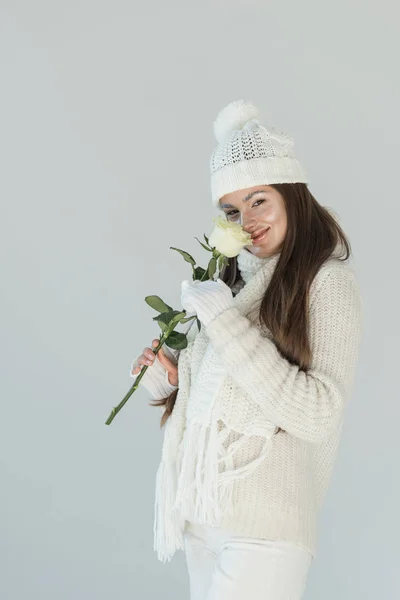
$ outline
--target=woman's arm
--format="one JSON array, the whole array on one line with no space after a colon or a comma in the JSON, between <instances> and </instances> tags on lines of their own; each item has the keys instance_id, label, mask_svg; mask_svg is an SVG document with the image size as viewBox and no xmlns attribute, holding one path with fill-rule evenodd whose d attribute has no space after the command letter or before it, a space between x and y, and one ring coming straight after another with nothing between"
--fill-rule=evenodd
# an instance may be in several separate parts
<instances>
[{"instance_id":1,"label":"woman's arm","mask_svg":"<svg viewBox=\"0 0 400 600\"><path fill-rule=\"evenodd\" d=\"M234 307L227 309L211 321L206 328L210 341L223 360L229 374L241 388L250 394L263 411L266 418L291 434L312 443L324 440L341 422L346 401L351 391L358 357L362 326L362 300L354 271L346 265L336 263L324 268L317 274L310 302L310 342L312 354L312 365L306 374L282 356L273 342L262 335L258 327L254 325Z\"/></svg>"}]
</instances>

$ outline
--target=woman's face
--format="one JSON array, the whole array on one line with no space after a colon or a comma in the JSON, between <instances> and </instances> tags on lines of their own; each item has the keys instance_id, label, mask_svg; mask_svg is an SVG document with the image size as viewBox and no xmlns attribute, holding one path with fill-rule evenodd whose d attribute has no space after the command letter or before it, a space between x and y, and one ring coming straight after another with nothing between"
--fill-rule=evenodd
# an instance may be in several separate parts
<instances>
[{"instance_id":1,"label":"woman's face","mask_svg":"<svg viewBox=\"0 0 400 600\"><path fill-rule=\"evenodd\" d=\"M253 239L253 244L244 247L258 257L263 258L274 254L281 249L287 230L287 218L284 200L281 194L270 185L259 185L229 193L223 196L219 201L220 208L225 214L228 221L239 223L245 231L252 235L267 231L261 240Z\"/></svg>"}]
</instances>

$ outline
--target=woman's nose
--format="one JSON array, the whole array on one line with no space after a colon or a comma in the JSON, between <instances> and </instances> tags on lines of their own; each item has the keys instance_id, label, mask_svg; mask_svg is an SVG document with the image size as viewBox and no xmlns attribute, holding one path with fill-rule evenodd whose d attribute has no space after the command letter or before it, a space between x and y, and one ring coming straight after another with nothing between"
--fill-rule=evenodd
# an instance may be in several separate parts
<instances>
[{"instance_id":1,"label":"woman's nose","mask_svg":"<svg viewBox=\"0 0 400 600\"><path fill-rule=\"evenodd\" d=\"M251 234L255 230L256 224L253 219L251 222L243 220L243 217L240 218L240 223L243 230L246 232Z\"/></svg>"}]
</instances>

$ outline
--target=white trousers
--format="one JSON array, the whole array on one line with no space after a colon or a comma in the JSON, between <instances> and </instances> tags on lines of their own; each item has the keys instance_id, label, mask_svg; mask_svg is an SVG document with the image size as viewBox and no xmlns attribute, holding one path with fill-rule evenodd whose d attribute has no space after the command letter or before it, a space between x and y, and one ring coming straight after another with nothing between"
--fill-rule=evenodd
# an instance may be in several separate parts
<instances>
[{"instance_id":1,"label":"white trousers","mask_svg":"<svg viewBox=\"0 0 400 600\"><path fill-rule=\"evenodd\" d=\"M185 533L185 553L189 576L191 600L300 600L304 594L308 572L312 562L312 555L304 548L289 541L248 538L213 527L188 524Z\"/></svg>"}]
</instances>

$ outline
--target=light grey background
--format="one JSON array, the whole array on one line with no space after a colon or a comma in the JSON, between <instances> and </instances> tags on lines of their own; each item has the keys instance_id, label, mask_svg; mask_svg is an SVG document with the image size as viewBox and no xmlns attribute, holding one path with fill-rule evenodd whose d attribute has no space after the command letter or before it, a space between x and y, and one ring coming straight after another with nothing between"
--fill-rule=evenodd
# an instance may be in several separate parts
<instances>
[{"instance_id":1,"label":"light grey background","mask_svg":"<svg viewBox=\"0 0 400 600\"><path fill-rule=\"evenodd\" d=\"M251 99L260 107L264 121L290 133L310 176L310 189L320 203L335 208L351 241L365 305L365 332L354 396L348 410L342 445L320 523L319 553L310 574L306 600L392 600L399 598L399 443L398 340L399 206L398 201L399 143L398 16L395 2L313 1L272 3L266 1L156 2L70 0L66 2L2 0L0 5L1 149L1 374L0 463L1 467L0 596L5 600L188 599L188 585L183 552L166 565L159 563L152 548L154 478L160 455L159 410L148 407L148 393L140 388L108 428L104 423L111 407L117 404L133 382L128 376L130 363L159 332L143 297L155 293L179 308L180 281L190 276L190 268L170 246L191 250L201 264L207 258L195 238L210 232L215 211L210 200L208 162L214 143L211 123L224 104L239 98Z\"/></svg>"}]
</instances>

